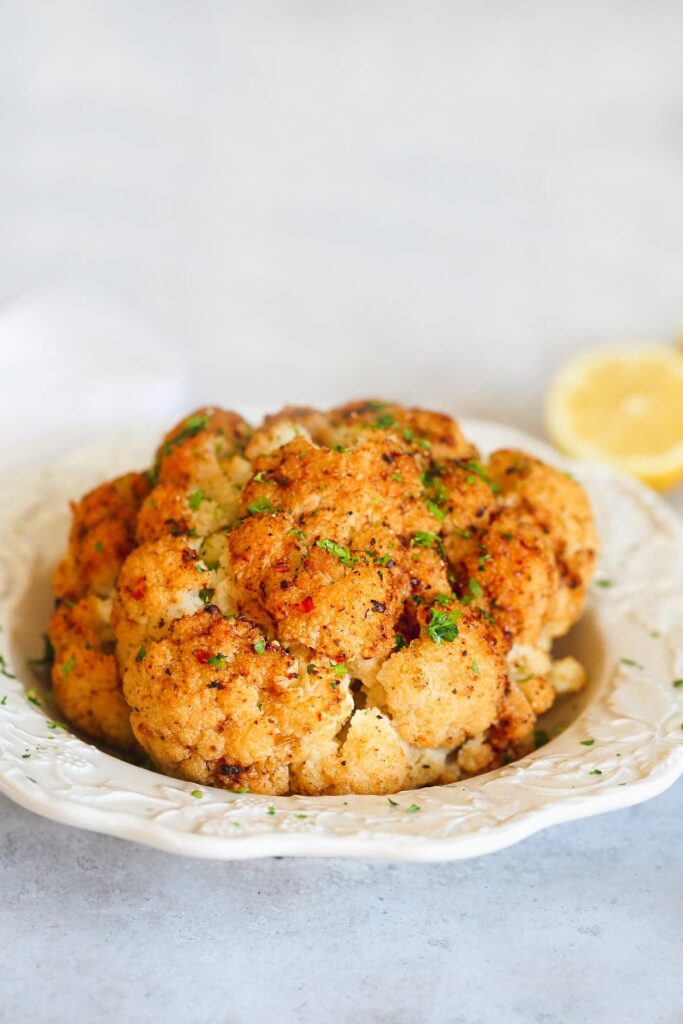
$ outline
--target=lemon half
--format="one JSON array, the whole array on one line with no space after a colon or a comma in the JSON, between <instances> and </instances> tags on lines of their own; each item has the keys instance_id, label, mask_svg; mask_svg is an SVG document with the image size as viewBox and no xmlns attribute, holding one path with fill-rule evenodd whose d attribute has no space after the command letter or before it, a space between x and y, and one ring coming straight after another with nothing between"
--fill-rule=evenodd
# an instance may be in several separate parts
<instances>
[{"instance_id":1,"label":"lemon half","mask_svg":"<svg viewBox=\"0 0 683 1024\"><path fill-rule=\"evenodd\" d=\"M657 345L600 348L579 354L563 366L553 380L546 397L545 409L547 430L555 444L568 454L576 457L607 462L661 490L668 489L683 481L683 353Z\"/></svg>"}]
</instances>

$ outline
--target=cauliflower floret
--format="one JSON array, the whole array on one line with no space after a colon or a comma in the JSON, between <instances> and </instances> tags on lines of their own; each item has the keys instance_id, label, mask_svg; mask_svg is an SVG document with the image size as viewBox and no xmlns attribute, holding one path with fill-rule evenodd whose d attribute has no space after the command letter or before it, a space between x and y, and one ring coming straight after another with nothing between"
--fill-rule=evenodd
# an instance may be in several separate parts
<instances>
[{"instance_id":1,"label":"cauliflower floret","mask_svg":"<svg viewBox=\"0 0 683 1024\"><path fill-rule=\"evenodd\" d=\"M560 579L549 616L547 631L550 638L564 634L579 616L583 608L587 587L593 575L598 551L598 542L590 503L584 488L568 474L547 465L524 452L513 450L500 450L491 456L489 467L491 478L501 487L501 498L509 506L532 519L547 537L556 559Z\"/></svg>"},{"instance_id":2,"label":"cauliflower floret","mask_svg":"<svg viewBox=\"0 0 683 1024\"><path fill-rule=\"evenodd\" d=\"M324 442L330 446L351 446L361 435L369 430L381 431L398 440L400 445L418 456L425 466L431 458L438 461L451 458L464 459L476 457L477 451L464 437L457 422L445 414L403 406L377 400L367 400L348 404L332 410L328 415L328 427L320 432Z\"/></svg>"},{"instance_id":3,"label":"cauliflower floret","mask_svg":"<svg viewBox=\"0 0 683 1024\"><path fill-rule=\"evenodd\" d=\"M123 696L114 653L114 637L110 624L111 601L90 595L73 604L68 601L61 602L51 617L48 630L55 654L52 670L53 691L57 703L68 719L84 732L122 751L128 751L135 746L129 718L130 712Z\"/></svg>"},{"instance_id":4,"label":"cauliflower floret","mask_svg":"<svg viewBox=\"0 0 683 1024\"><path fill-rule=\"evenodd\" d=\"M481 608L500 626L510 645L515 642L532 646L538 645L549 616L558 582L555 561L546 537L539 528L530 523L521 521L514 510L503 510L480 535L478 549L467 556L458 568L460 590L465 600Z\"/></svg>"},{"instance_id":5,"label":"cauliflower floret","mask_svg":"<svg viewBox=\"0 0 683 1024\"><path fill-rule=\"evenodd\" d=\"M170 432L159 449L154 474L159 481L143 504L138 517L136 535L139 543L154 540L167 534L204 536L232 525L239 515L241 491L251 474L250 462L242 454L249 435L248 425L237 414L221 410L203 409L189 417Z\"/></svg>"},{"instance_id":6,"label":"cauliflower floret","mask_svg":"<svg viewBox=\"0 0 683 1024\"><path fill-rule=\"evenodd\" d=\"M452 603L435 604L428 610L422 609L423 631L419 637L389 657L377 674L377 685L370 690L367 698L389 714L401 737L408 743L421 747L457 747L468 737L484 731L495 720L506 681L506 669L502 639L496 629L470 610L460 613Z\"/></svg>"},{"instance_id":7,"label":"cauliflower floret","mask_svg":"<svg viewBox=\"0 0 683 1024\"><path fill-rule=\"evenodd\" d=\"M297 791L304 793L342 794L347 793L393 793L408 785L411 769L411 763L405 748L390 721L374 707L354 712L343 740L330 740L313 748L306 758L293 764L291 770L293 784Z\"/></svg>"},{"instance_id":8,"label":"cauliflower floret","mask_svg":"<svg viewBox=\"0 0 683 1024\"><path fill-rule=\"evenodd\" d=\"M221 612L232 615L238 611L238 605L228 577L216 570L209 569L199 556L202 540L195 538L166 536L136 548L124 563L119 578L112 613L113 626L117 639L117 653L122 670L147 638L156 641L166 634L173 621L196 612L206 605L217 604Z\"/></svg>"},{"instance_id":9,"label":"cauliflower floret","mask_svg":"<svg viewBox=\"0 0 683 1024\"><path fill-rule=\"evenodd\" d=\"M563 695L577 692L584 688L587 682L587 674L585 669L574 657L569 656L554 661L550 669L549 680L555 692L559 695Z\"/></svg>"},{"instance_id":10,"label":"cauliflower floret","mask_svg":"<svg viewBox=\"0 0 683 1024\"><path fill-rule=\"evenodd\" d=\"M338 677L330 665L320 664L310 674L276 642L268 641L257 627L242 619L227 619L215 608L209 608L173 622L165 638L147 645L139 657L131 661L124 674L124 692L131 709L131 724L139 742L162 770L169 774L233 789L249 788L257 793L282 793L289 789L289 762L313 744L314 734L320 734L323 740L339 731L354 705L348 691L348 677Z\"/></svg>"},{"instance_id":11,"label":"cauliflower floret","mask_svg":"<svg viewBox=\"0 0 683 1024\"><path fill-rule=\"evenodd\" d=\"M141 502L150 489L147 474L129 473L99 486L88 493L77 503L72 503L73 520L70 532L68 552L56 567L53 578L53 590L58 597L75 600L91 592L105 598L113 592L122 563L134 546L136 516Z\"/></svg>"}]
</instances>

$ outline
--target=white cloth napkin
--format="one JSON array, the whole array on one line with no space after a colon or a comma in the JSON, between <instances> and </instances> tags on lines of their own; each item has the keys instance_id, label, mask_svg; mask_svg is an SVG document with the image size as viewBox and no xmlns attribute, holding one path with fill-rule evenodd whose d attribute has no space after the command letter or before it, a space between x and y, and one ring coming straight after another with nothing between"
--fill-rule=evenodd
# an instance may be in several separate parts
<instances>
[{"instance_id":1,"label":"white cloth napkin","mask_svg":"<svg viewBox=\"0 0 683 1024\"><path fill-rule=\"evenodd\" d=\"M188 374L182 360L161 338L106 300L62 291L51 291L28 296L13 303L0 313L0 379L3 383L0 404L0 467L4 475L46 461L78 445L110 434L157 427L164 430L193 405Z\"/></svg>"}]
</instances>

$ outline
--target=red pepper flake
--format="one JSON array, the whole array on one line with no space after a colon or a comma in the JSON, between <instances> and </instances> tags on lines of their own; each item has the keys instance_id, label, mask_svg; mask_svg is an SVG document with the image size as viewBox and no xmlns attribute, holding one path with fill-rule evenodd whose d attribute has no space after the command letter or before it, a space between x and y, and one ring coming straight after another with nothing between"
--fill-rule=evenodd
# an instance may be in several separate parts
<instances>
[{"instance_id":1,"label":"red pepper flake","mask_svg":"<svg viewBox=\"0 0 683 1024\"><path fill-rule=\"evenodd\" d=\"M312 597L308 596L301 602L300 607L303 612L310 613L314 607L314 603Z\"/></svg>"},{"instance_id":2,"label":"red pepper flake","mask_svg":"<svg viewBox=\"0 0 683 1024\"><path fill-rule=\"evenodd\" d=\"M211 656L208 651L198 649L193 652L196 660L202 664L207 664Z\"/></svg>"},{"instance_id":3,"label":"red pepper flake","mask_svg":"<svg viewBox=\"0 0 683 1024\"><path fill-rule=\"evenodd\" d=\"M146 582L144 577L140 577L135 582L130 592L132 597L137 600L141 599L145 596L146 586Z\"/></svg>"},{"instance_id":4,"label":"red pepper flake","mask_svg":"<svg viewBox=\"0 0 683 1024\"><path fill-rule=\"evenodd\" d=\"M275 572L281 573L285 573L289 571L289 563L285 560L280 560L282 561L275 562L272 567Z\"/></svg>"}]
</instances>

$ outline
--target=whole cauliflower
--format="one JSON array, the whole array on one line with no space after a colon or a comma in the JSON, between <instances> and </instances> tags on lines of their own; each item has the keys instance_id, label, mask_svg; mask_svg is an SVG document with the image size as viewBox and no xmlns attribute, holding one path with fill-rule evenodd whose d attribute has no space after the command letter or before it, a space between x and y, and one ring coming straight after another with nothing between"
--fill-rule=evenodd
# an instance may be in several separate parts
<instances>
[{"instance_id":1,"label":"whole cauliflower","mask_svg":"<svg viewBox=\"0 0 683 1024\"><path fill-rule=\"evenodd\" d=\"M443 414L368 399L325 412L288 406L253 429L236 413L214 408L198 409L164 437L151 470L102 485L76 504L68 551L54 575L59 604L49 627L55 653L54 692L66 715L83 731L127 751L139 745L166 774L240 791L317 794L383 793L477 774L532 748L535 722L561 692L574 692L585 683L585 672L572 658L553 663L550 644L579 617L595 563L597 543L589 502L578 482L520 451L499 451L485 463L454 420Z\"/></svg>"}]
</instances>

